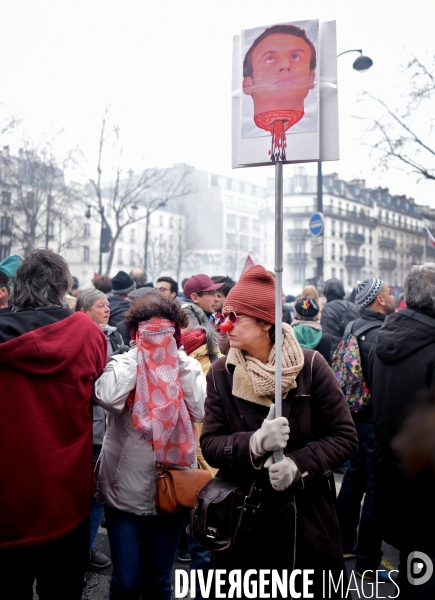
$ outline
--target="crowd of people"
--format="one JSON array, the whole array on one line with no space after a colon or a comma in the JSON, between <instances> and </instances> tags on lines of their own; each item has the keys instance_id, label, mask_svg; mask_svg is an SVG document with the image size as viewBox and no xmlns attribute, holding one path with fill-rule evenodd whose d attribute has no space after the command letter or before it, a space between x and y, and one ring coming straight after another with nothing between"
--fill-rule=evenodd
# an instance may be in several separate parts
<instances>
[{"instance_id":1,"label":"crowd of people","mask_svg":"<svg viewBox=\"0 0 435 600\"><path fill-rule=\"evenodd\" d=\"M149 283L143 269L96 277L88 289L80 289L62 257L46 249L37 249L24 259L14 254L0 263L0 370L2 417L0 424L0 571L6 599L31 600L35 581L40 600L80 600L87 567L112 568L109 600L171 600L171 573L176 556L197 570L313 569L313 597L322 597L324 571L336 579L345 574L345 558L356 558L356 575L372 581L396 581L402 599L416 599L416 584L406 571L411 553L425 553L431 570L435 554L432 509L435 496L435 435L428 425L434 423L435 263L412 267L406 279L400 305L380 277L361 281L348 296L341 281L333 277L320 290L310 284L296 298L283 295L282 323L275 320L275 275L260 265L250 267L236 282L225 276L193 275L180 284L167 275ZM228 483L256 491L256 511L249 528L240 528L233 544L223 552L211 552L186 534L187 519L158 513L155 502L157 469L161 464L182 470L199 467ZM282 327L282 416L275 417L276 326ZM382 540L398 548L400 554L397 581L382 554ZM108 531L110 558L96 548L95 541L102 522ZM435 597L435 580L431 578L418 587L419 598ZM335 497L334 471L345 472L339 494ZM342 598L340 590L330 597Z\"/></svg>"}]
</instances>

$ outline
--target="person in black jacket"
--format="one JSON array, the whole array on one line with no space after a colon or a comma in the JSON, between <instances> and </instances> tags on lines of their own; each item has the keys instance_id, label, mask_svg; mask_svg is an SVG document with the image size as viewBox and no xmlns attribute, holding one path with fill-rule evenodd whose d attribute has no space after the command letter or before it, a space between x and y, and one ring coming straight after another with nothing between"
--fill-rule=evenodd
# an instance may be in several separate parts
<instances>
[{"instance_id":1,"label":"person in black jacket","mask_svg":"<svg viewBox=\"0 0 435 600\"><path fill-rule=\"evenodd\" d=\"M365 572L364 577L373 579L377 578L383 581L388 580L389 567L382 562L382 538L379 531L373 520L373 504L375 495L374 476L374 441L372 404L359 411L352 413L358 436L358 449L349 461L338 498L338 513L344 558L352 558L356 556L356 572L360 577ZM380 279L369 279L362 282L358 287L356 298L360 311L360 318L355 320L350 328L352 333L358 332L364 326L373 326L358 337L358 342L364 379L369 385L369 352L384 322L386 316L395 312L395 299L387 285ZM364 502L360 516L361 503L364 498Z\"/></svg>"},{"instance_id":2,"label":"person in black jacket","mask_svg":"<svg viewBox=\"0 0 435 600\"><path fill-rule=\"evenodd\" d=\"M125 271L119 271L112 279L112 295L108 298L110 311L109 325L115 327L119 321L121 321L125 316L130 308L130 303L126 300L128 293L136 289L136 283Z\"/></svg>"},{"instance_id":3,"label":"person in black jacket","mask_svg":"<svg viewBox=\"0 0 435 600\"><path fill-rule=\"evenodd\" d=\"M376 488L375 515L379 516L384 540L399 549L400 560L398 584L401 590L400 599L416 598L418 590L407 578L407 563L410 553L418 551L432 558L435 554L435 511L423 511L418 499L410 493L399 456L393 448L391 442L401 428L412 409L416 407L421 394L435 389L435 264L427 263L412 267L404 283L405 301L408 307L392 314L379 333L370 356L370 370L374 419L375 449L375 482ZM425 492L428 498L435 497L434 485L427 485Z\"/></svg>"},{"instance_id":4,"label":"person in black jacket","mask_svg":"<svg viewBox=\"0 0 435 600\"><path fill-rule=\"evenodd\" d=\"M353 304L344 299L345 291L342 282L336 278L332 278L326 282L324 289L324 294L327 299L327 303L322 310L321 322L323 332L329 334L331 338L332 348L333 353L343 334L348 323L358 318L359 314L357 307Z\"/></svg>"}]
</instances>

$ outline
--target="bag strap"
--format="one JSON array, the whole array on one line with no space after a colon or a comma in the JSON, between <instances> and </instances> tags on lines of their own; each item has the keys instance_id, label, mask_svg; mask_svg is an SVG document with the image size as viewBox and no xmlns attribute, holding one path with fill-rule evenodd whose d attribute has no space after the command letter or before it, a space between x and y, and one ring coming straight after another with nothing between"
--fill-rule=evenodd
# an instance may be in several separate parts
<instances>
[{"instance_id":1,"label":"bag strap","mask_svg":"<svg viewBox=\"0 0 435 600\"><path fill-rule=\"evenodd\" d=\"M357 331L356 331L353 335L357 338L364 333L375 328L380 328L381 325L378 323L371 323L362 327Z\"/></svg>"}]
</instances>

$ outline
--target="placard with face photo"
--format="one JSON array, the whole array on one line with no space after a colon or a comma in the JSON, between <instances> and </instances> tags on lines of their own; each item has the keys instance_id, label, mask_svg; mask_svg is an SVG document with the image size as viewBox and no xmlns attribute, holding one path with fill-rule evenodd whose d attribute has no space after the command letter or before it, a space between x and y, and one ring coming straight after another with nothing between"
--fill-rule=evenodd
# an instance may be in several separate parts
<instances>
[{"instance_id":1,"label":"placard with face photo","mask_svg":"<svg viewBox=\"0 0 435 600\"><path fill-rule=\"evenodd\" d=\"M309 20L283 23L246 30L234 38L233 67L233 121L232 125L233 167L239 167L271 164L280 156L285 156L285 162L304 162L338 159L338 123L335 21L322 23L317 20Z\"/></svg>"}]
</instances>

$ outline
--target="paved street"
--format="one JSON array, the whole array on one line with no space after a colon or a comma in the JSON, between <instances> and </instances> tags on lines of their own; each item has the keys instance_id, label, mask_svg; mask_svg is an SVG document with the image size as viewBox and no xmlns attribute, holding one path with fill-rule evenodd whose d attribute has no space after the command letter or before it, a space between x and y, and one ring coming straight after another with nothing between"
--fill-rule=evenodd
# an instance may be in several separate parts
<instances>
[{"instance_id":1,"label":"paved street","mask_svg":"<svg viewBox=\"0 0 435 600\"><path fill-rule=\"evenodd\" d=\"M95 569L91 567L86 576L86 584L82 600L107 600L108 598L110 575L111 577L111 567L104 569ZM361 579L351 574L355 567L355 560L347 560L346 564L348 575L352 581L357 583L359 591L359 595L355 590L349 599L356 600L359 598L384 598L393 597L397 595L397 590L393 583L380 584L377 595L372 583L365 583L363 591L361 588ZM104 528L100 528L96 543L97 547L107 555L110 556L110 551L107 533ZM384 557L390 561L396 569L398 566L398 551L385 543L383 547L384 553ZM188 570L190 564L175 562L174 569ZM339 474L335 474L337 492L339 491L343 475ZM36 593L33 600L37 600Z\"/></svg>"}]
</instances>

